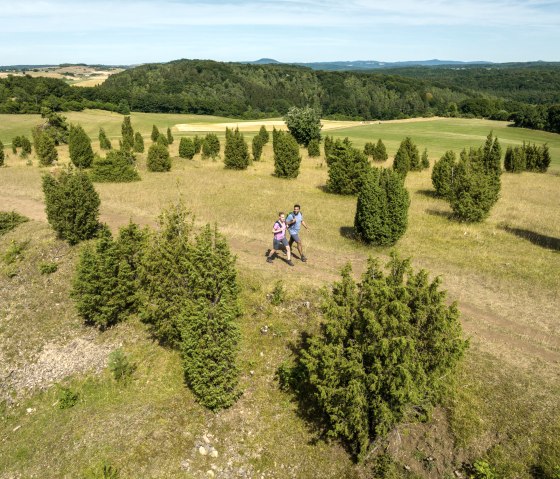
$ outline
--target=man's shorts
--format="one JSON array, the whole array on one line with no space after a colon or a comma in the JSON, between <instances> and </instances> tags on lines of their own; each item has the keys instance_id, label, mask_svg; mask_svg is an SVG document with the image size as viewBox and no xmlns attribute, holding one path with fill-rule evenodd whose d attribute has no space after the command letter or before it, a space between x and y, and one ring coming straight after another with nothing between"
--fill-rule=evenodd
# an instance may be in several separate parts
<instances>
[{"instance_id":1,"label":"man's shorts","mask_svg":"<svg viewBox=\"0 0 560 479\"><path fill-rule=\"evenodd\" d=\"M274 239L273 240L273 250L281 250L287 248L289 244L287 238L285 237L280 240Z\"/></svg>"},{"instance_id":2,"label":"man's shorts","mask_svg":"<svg viewBox=\"0 0 560 479\"><path fill-rule=\"evenodd\" d=\"M298 233L292 234L290 232L290 242L295 241L296 243L300 243L301 242Z\"/></svg>"}]
</instances>

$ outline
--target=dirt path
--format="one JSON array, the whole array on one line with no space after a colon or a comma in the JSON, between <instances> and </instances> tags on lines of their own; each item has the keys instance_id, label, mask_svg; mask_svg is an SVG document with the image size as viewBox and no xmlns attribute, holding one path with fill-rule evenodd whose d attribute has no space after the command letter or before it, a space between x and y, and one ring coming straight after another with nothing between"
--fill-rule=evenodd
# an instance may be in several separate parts
<instances>
[{"instance_id":1,"label":"dirt path","mask_svg":"<svg viewBox=\"0 0 560 479\"><path fill-rule=\"evenodd\" d=\"M473 342L481 346L483 350L512 363L530 368L534 366L535 361L539 361L556 370L560 365L560 336L525 322L523 316L513 319L486 311L467 301L461 301L458 306L461 311L464 330ZM238 257L238 263L252 270L268 273L288 281L300 282L303 274L308 283L318 287L339 278L339 272L346 262L351 262L355 272L359 274L365 267L366 258L361 254L339 254L335 256L323 251L312 251L309 262L304 264L296 260L296 266L290 269L283 261L278 260L272 265L266 263L264 254L268 246L266 242L258 238L231 236L230 243L232 250ZM44 204L40 201L28 198L17 198L0 193L0 203L34 220L46 222ZM105 208L101 213L101 221L106 222L114 229L128 223L130 216ZM460 297L460 291L454 291L454 285L445 284L445 288L449 290L449 298ZM155 222L153 218L134 218L139 224L148 224L153 226Z\"/></svg>"}]
</instances>

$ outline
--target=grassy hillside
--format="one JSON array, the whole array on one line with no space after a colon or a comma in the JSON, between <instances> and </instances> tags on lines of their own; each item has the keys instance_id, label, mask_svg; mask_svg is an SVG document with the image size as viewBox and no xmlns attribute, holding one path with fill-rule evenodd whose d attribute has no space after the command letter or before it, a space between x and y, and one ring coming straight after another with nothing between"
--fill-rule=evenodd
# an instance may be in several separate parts
<instances>
[{"instance_id":1,"label":"grassy hillside","mask_svg":"<svg viewBox=\"0 0 560 479\"><path fill-rule=\"evenodd\" d=\"M240 172L224 170L222 162L177 159L178 140L170 147L174 159L171 173L147 173L144 155L139 155L140 183L95 185L101 196L101 219L115 229L131 220L151 225L162 207L182 197L200 223L216 222L238 257L244 308L240 362L244 395L233 408L215 415L198 406L182 382L179 355L155 345L137 319L101 334L82 325L67 294L79 247L70 248L56 239L46 224L40 182L42 170L9 153L5 168L0 169L0 203L3 209L14 209L33 219L0 238L0 256L16 242L27 242L12 278L0 271L0 293L9 300L0 304L0 377L3 385L22 386L25 377L35 378L35 389L14 397L1 413L0 477L80 477L105 461L120 470L122 477L205 477L210 469L219 477L376 477L374 459L356 467L339 444L317 440L317 431L299 415L291 396L279 391L273 373L289 353L289 345L302 330L314 330L320 322L318 289L337 278L339 269L350 260L359 274L369 254L388 258L389 248L364 247L350 238L356 199L327 194L323 189L327 176L324 158L309 159L303 150L302 174L293 182L274 178L271 145L265 147L264 160ZM441 275L450 300L457 300L471 347L445 408L436 410L427 424L403 424L380 447L394 458L394 477L452 477L463 463L485 458L502 477L532 478L544 458L558 458L558 365L560 361L560 336L557 305L560 301L560 209L558 202L560 159L557 135L508 128L504 123L463 120L435 120L423 122L369 124L331 131L336 136L349 136L358 146L381 137L392 157L402 137L410 134L422 149L427 146L431 163L447 149L480 145L491 128L504 146L524 141L548 142L553 156L553 174L503 174L501 198L484 224L466 225L449 220L450 207L431 194L430 171L408 174L406 185L411 197L409 228L396 249L433 275ZM310 262L289 269L282 263L266 264L264 254L270 243L269 231L279 209L289 210L295 201L301 204L311 231L303 233ZM108 353L121 345L138 367L130 384L116 384L105 366ZM177 123L208 121L209 127L224 120L170 115L132 114L132 125L148 137L154 122L162 129ZM113 136L120 133L121 116L92 111L67 115L96 137L100 124ZM79 393L78 405L61 411L56 405L59 393L50 383L63 383ZM288 297L281 306L272 306L267 298L278 278L284 281ZM40 275L38 262L55 261L60 269L51 275ZM219 451L216 458L198 454L206 438ZM27 126L13 122L10 132L22 132ZM62 161L68 160L67 147L58 147ZM81 361L75 351L82 351L88 361ZM10 137L1 126L0 138ZM9 117L31 122L31 117Z\"/></svg>"}]
</instances>

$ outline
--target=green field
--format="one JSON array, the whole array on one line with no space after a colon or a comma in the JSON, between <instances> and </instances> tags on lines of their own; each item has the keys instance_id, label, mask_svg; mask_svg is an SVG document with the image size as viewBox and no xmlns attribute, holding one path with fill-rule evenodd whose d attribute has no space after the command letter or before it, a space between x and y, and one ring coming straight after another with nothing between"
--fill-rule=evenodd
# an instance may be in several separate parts
<instances>
[{"instance_id":1,"label":"green field","mask_svg":"<svg viewBox=\"0 0 560 479\"><path fill-rule=\"evenodd\" d=\"M170 147L173 160L171 173L146 172L145 155L137 155L142 182L126 184L96 184L101 200L101 219L114 230L130 220L152 226L161 208L181 198L197 217L197 223L215 222L231 243L240 274L244 309L240 358L242 397L230 410L214 415L196 404L181 380L180 355L156 346L137 319L100 333L82 325L67 294L80 246L71 248L56 239L46 223L40 179L45 170L30 165L7 149L6 167L0 169L0 210L15 210L33 219L0 238L0 256L16 241L30 240L16 275L9 279L0 258L0 291L8 300L0 303L0 379L16 376L38 360L46 346L59 352L73 340L87 341L99 357L120 344L139 366L130 385L117 385L104 367L96 374L76 368L57 380L80 392L80 402L72 409L58 410L56 388L26 393L0 411L0 477L80 477L104 460L118 468L122 477L206 477L214 465L216 477L316 478L320 477L374 478L371 462L356 466L338 443L318 440L316 432L299 414L291 396L280 391L273 373L289 353L289 346L299 332L318 328L319 289L335 280L344 263L351 261L359 275L369 254L387 259L390 248L365 247L349 237L357 199L325 193L327 170L324 158L309 158L303 149L301 175L291 182L274 177L271 144L264 149L264 161L252 164L247 171L224 170L222 161L184 160L177 157L178 140ZM451 221L449 204L433 196L429 171L409 173L405 182L411 198L408 231L395 247L401 255L412 257L414 268L426 268L432 276L441 275L450 301L458 301L465 333L472 344L445 407L434 411L434 419L425 424L403 424L381 446L398 462L396 477L447 478L464 463L484 458L497 470L497 477L535 479L542 456L560 459L560 417L558 413L560 348L559 310L560 298L560 135L510 128L505 123L478 120L436 119L430 121L360 124L327 132L337 137L349 137L357 147L382 137L391 158L403 137L411 136L421 149L428 148L431 165L446 150L481 145L491 129L504 147L526 141L550 144L553 164L548 174L503 174L501 197L485 223L471 225ZM280 261L267 265L264 255L278 210L288 210L296 202L300 203L311 230L302 232L310 262L289 269ZM148 139L153 123L163 130L178 123L214 124L232 121L224 118L133 113L131 125ZM94 139L101 125L114 140L120 135L121 115L97 111L66 114L71 122L79 122ZM0 138L7 146L14 135L27 133L40 117L1 115ZM278 278L284 280L289 298L279 306L272 306L267 298ZM201 457L196 450L207 434L219 452L218 458ZM58 262L60 270L49 276L40 275L37 264L46 260ZM58 147L62 163L68 159L67 146ZM269 335L259 332L263 325L269 325Z\"/></svg>"}]
</instances>

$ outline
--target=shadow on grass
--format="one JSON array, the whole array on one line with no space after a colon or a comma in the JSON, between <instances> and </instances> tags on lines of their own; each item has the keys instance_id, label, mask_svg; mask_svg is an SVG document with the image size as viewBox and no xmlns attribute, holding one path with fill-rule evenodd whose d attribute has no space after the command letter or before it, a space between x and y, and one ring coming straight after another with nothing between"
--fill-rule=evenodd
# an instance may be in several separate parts
<instances>
[{"instance_id":1,"label":"shadow on grass","mask_svg":"<svg viewBox=\"0 0 560 479\"><path fill-rule=\"evenodd\" d=\"M352 226L341 226L339 229L340 235L345 238L353 240L356 240L357 238L354 227Z\"/></svg>"},{"instance_id":2,"label":"shadow on grass","mask_svg":"<svg viewBox=\"0 0 560 479\"><path fill-rule=\"evenodd\" d=\"M438 199L442 199L441 197L437 195L436 191L434 190L422 189L424 190L420 190L416 191L416 194L424 196L429 198Z\"/></svg>"},{"instance_id":3,"label":"shadow on grass","mask_svg":"<svg viewBox=\"0 0 560 479\"><path fill-rule=\"evenodd\" d=\"M442 217L450 220L454 218L454 216L452 212L432 209L426 209L426 213L430 215L435 216Z\"/></svg>"},{"instance_id":4,"label":"shadow on grass","mask_svg":"<svg viewBox=\"0 0 560 479\"><path fill-rule=\"evenodd\" d=\"M548 236L532 231L519 228L511 227L507 225L501 225L500 228L505 231L516 236L524 239L529 241L534 244L543 248L548 249L555 251L560 251L560 238L556 238Z\"/></svg>"}]
</instances>

